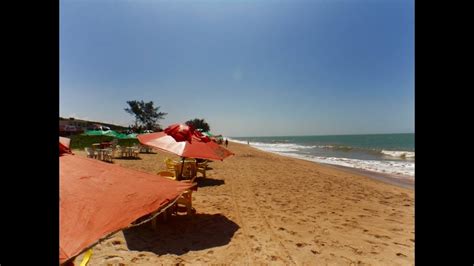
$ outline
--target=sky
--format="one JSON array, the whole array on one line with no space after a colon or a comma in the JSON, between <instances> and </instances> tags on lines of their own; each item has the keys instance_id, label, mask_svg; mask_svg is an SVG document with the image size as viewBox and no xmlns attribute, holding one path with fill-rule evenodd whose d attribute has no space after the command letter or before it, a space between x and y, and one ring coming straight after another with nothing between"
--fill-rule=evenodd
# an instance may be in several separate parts
<instances>
[{"instance_id":1,"label":"sky","mask_svg":"<svg viewBox=\"0 0 474 266\"><path fill-rule=\"evenodd\" d=\"M134 117L124 111L129 100L153 101L160 111L168 113L159 123L164 126L201 117L210 124L211 132L231 137L258 136L325 135L385 133L414 133L414 0L252 0L196 0L192 1L176 0L60 0L60 115L118 124L126 126L133 123Z\"/></svg>"}]
</instances>

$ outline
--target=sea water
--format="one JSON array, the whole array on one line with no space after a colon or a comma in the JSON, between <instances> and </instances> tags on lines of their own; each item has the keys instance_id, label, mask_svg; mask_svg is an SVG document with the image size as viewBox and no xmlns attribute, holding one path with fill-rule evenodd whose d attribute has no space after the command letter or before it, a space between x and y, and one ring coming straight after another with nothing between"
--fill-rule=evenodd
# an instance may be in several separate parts
<instances>
[{"instance_id":1,"label":"sea water","mask_svg":"<svg viewBox=\"0 0 474 266\"><path fill-rule=\"evenodd\" d=\"M390 174L396 177L406 179L414 179L415 162L414 133L407 133L405 134L384 134L350 135L312 136L289 136L267 137L230 137L229 140L244 144L248 143L253 147L266 151L297 158L318 162L366 170L381 173Z\"/></svg>"}]
</instances>

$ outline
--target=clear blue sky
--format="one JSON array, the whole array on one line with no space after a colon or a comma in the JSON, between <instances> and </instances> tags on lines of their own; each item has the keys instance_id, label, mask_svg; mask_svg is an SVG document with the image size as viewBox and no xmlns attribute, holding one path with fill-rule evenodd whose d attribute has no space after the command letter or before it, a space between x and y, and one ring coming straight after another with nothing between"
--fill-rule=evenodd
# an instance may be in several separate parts
<instances>
[{"instance_id":1,"label":"clear blue sky","mask_svg":"<svg viewBox=\"0 0 474 266\"><path fill-rule=\"evenodd\" d=\"M254 0L162 1L140 0L60 0L60 116L71 116L125 125L131 124L134 118L124 111L127 100L151 100L169 115L159 123L163 126L196 118L204 118L211 126L212 132L230 136L321 135L331 134L414 133L414 0L320 0L304 1Z\"/></svg>"}]
</instances>

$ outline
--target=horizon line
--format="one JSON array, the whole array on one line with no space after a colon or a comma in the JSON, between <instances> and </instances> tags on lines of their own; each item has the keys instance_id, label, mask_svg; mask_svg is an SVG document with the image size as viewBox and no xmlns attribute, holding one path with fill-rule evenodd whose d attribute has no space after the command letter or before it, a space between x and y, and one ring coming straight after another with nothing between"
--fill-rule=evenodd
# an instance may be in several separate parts
<instances>
[{"instance_id":1,"label":"horizon line","mask_svg":"<svg viewBox=\"0 0 474 266\"><path fill-rule=\"evenodd\" d=\"M365 134L361 133L351 134L334 134L314 135L279 135L251 136L228 136L231 138L250 138L269 137L302 137L321 136L348 136L367 135L384 135L403 134L415 134L415 132L402 132L400 133L369 133Z\"/></svg>"}]
</instances>

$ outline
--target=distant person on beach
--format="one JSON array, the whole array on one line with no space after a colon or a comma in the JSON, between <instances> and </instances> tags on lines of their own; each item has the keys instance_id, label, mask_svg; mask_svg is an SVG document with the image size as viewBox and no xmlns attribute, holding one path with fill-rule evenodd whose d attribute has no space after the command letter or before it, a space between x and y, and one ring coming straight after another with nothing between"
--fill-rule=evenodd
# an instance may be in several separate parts
<instances>
[{"instance_id":1,"label":"distant person on beach","mask_svg":"<svg viewBox=\"0 0 474 266\"><path fill-rule=\"evenodd\" d=\"M228 144L228 139L226 137L225 141L225 145L227 148Z\"/></svg>"},{"instance_id":2,"label":"distant person on beach","mask_svg":"<svg viewBox=\"0 0 474 266\"><path fill-rule=\"evenodd\" d=\"M247 141L248 146L249 145L249 141Z\"/></svg>"}]
</instances>

